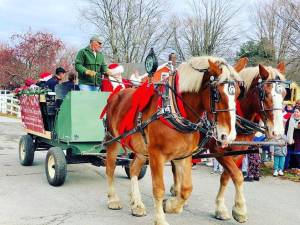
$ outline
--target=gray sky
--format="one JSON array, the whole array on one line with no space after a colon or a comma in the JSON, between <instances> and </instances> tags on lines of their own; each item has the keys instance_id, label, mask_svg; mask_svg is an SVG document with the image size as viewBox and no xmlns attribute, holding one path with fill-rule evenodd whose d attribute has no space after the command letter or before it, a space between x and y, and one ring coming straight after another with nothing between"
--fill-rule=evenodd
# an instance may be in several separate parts
<instances>
[{"instance_id":1,"label":"gray sky","mask_svg":"<svg viewBox=\"0 0 300 225\"><path fill-rule=\"evenodd\" d=\"M40 31L38 30L47 31L53 33L59 38L73 46L78 48L86 44L91 34L93 34L93 28L86 23L84 24L80 18L79 9L85 4L85 0L0 0L0 42L8 42L12 34L26 32L30 28L34 31ZM244 24L243 29L248 30L247 26L249 15L248 15L250 4L255 0L232 0L237 4L241 6L241 11L235 19L235 22L239 24ZM185 13L187 10L186 1L172 0L169 8L172 13L181 14Z\"/></svg>"}]
</instances>

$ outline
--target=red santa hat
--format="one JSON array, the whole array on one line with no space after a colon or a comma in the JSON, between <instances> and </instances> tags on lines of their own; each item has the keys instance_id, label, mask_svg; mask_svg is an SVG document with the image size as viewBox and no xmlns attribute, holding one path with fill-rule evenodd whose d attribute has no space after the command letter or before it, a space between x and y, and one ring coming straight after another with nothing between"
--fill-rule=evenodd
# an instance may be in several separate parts
<instances>
[{"instance_id":1,"label":"red santa hat","mask_svg":"<svg viewBox=\"0 0 300 225\"><path fill-rule=\"evenodd\" d=\"M110 70L112 74L113 75L121 73L125 72L124 71L124 70L123 66L116 63L112 63L114 64L110 64L108 67Z\"/></svg>"},{"instance_id":2,"label":"red santa hat","mask_svg":"<svg viewBox=\"0 0 300 225\"><path fill-rule=\"evenodd\" d=\"M30 87L28 86L32 86L31 85L36 83L36 81L30 78L26 78L28 79L25 79L25 86Z\"/></svg>"},{"instance_id":3,"label":"red santa hat","mask_svg":"<svg viewBox=\"0 0 300 225\"><path fill-rule=\"evenodd\" d=\"M44 73L40 73L39 76L40 80L39 78L40 81L45 81L49 80L52 76L53 75L49 72L42 72Z\"/></svg>"}]
</instances>

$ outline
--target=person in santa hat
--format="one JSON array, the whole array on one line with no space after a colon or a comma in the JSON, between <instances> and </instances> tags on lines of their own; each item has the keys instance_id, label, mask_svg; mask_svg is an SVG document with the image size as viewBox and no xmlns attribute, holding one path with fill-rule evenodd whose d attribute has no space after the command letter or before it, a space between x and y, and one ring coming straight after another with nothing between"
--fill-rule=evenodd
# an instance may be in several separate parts
<instances>
[{"instance_id":1,"label":"person in santa hat","mask_svg":"<svg viewBox=\"0 0 300 225\"><path fill-rule=\"evenodd\" d=\"M46 88L47 86L46 82L52 78L52 74L49 72L42 72L44 73L40 73L39 76L39 81L35 84L41 88Z\"/></svg>"},{"instance_id":2,"label":"person in santa hat","mask_svg":"<svg viewBox=\"0 0 300 225\"><path fill-rule=\"evenodd\" d=\"M31 78L26 78L28 79L25 79L24 83L25 83L24 85L20 87L15 89L14 92L16 94L18 94L20 91L30 89L36 89L37 86L35 85L36 83L36 81Z\"/></svg>"},{"instance_id":3,"label":"person in santa hat","mask_svg":"<svg viewBox=\"0 0 300 225\"><path fill-rule=\"evenodd\" d=\"M122 74L124 71L124 70L123 66L116 63L112 63L114 64L110 64L108 68L109 68L111 72L111 76L109 76L109 78L112 84L114 90L117 86L121 85L123 89L124 87L125 89L125 86L122 81Z\"/></svg>"}]
</instances>

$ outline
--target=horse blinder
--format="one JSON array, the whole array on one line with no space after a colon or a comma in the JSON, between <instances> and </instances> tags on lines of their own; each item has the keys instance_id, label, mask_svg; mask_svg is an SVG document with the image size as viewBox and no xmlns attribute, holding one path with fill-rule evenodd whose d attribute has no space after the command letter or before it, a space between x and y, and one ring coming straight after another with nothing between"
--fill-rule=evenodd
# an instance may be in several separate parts
<instances>
[{"instance_id":1,"label":"horse blinder","mask_svg":"<svg viewBox=\"0 0 300 225\"><path fill-rule=\"evenodd\" d=\"M218 90L215 89L217 88L213 88L212 91L212 100L217 103L220 101L220 94Z\"/></svg>"},{"instance_id":2,"label":"horse blinder","mask_svg":"<svg viewBox=\"0 0 300 225\"><path fill-rule=\"evenodd\" d=\"M243 81L239 82L238 83L240 91L240 93L238 97L237 98L238 100L242 100L240 99L244 98L245 94L245 86Z\"/></svg>"}]
</instances>

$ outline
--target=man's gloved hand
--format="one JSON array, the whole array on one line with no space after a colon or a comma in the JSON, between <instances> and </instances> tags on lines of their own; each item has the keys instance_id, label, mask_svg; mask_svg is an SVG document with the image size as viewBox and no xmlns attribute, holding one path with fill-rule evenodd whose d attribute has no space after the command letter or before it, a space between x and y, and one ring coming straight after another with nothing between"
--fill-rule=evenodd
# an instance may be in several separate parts
<instances>
[{"instance_id":1,"label":"man's gloved hand","mask_svg":"<svg viewBox=\"0 0 300 225\"><path fill-rule=\"evenodd\" d=\"M108 69L107 72L105 72L106 75L111 76L112 76L112 74L111 70Z\"/></svg>"},{"instance_id":2,"label":"man's gloved hand","mask_svg":"<svg viewBox=\"0 0 300 225\"><path fill-rule=\"evenodd\" d=\"M96 77L97 72L90 70L86 70L85 73L86 75L94 77L95 75Z\"/></svg>"}]
</instances>

